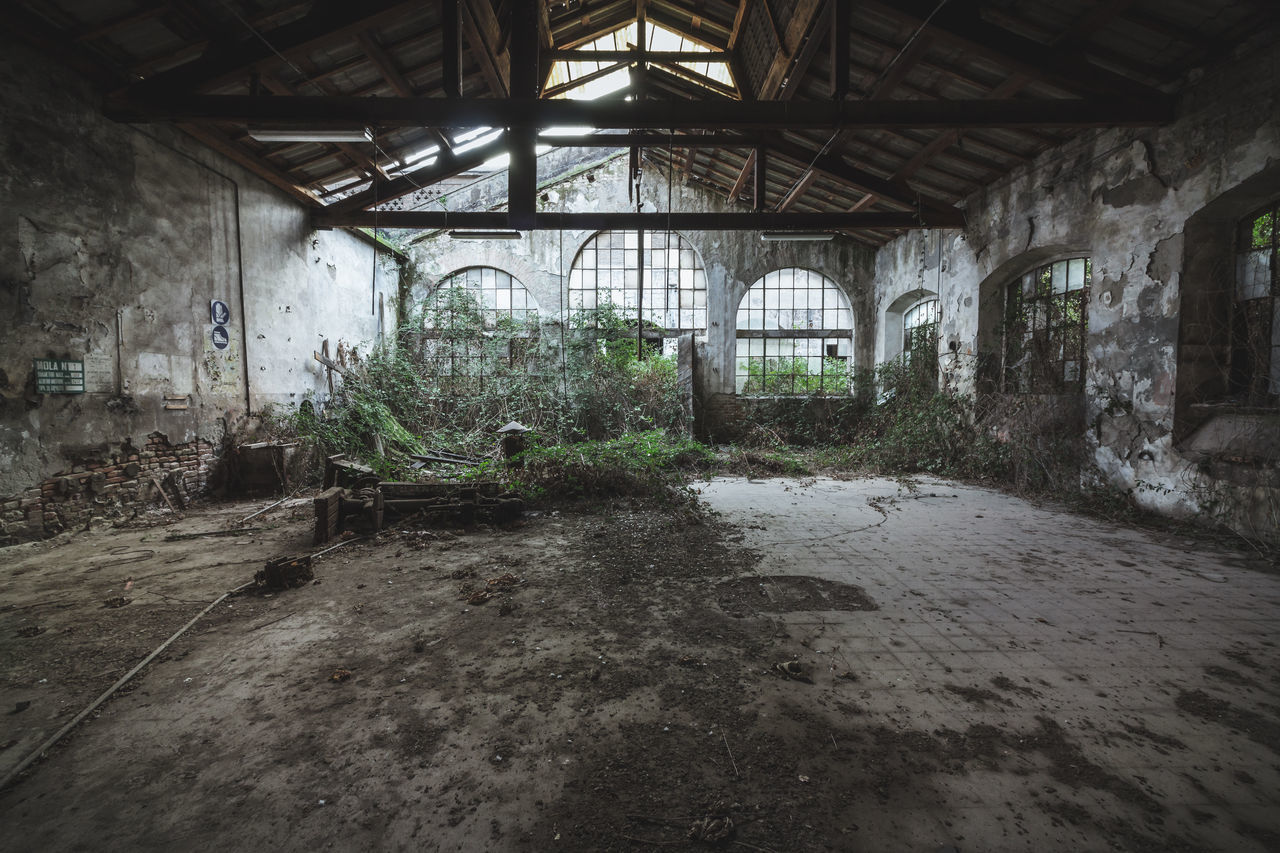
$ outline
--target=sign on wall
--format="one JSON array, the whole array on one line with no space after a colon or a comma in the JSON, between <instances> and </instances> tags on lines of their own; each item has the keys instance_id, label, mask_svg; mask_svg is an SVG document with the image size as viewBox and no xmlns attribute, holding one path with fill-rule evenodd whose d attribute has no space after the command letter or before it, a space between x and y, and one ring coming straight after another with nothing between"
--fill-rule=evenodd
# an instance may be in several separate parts
<instances>
[{"instance_id":1,"label":"sign on wall","mask_svg":"<svg viewBox=\"0 0 1280 853\"><path fill-rule=\"evenodd\" d=\"M213 346L218 350L226 350L230 343L230 334L226 327L230 320L230 310L228 304L222 300L214 299L210 302L211 339Z\"/></svg>"},{"instance_id":2,"label":"sign on wall","mask_svg":"<svg viewBox=\"0 0 1280 853\"><path fill-rule=\"evenodd\" d=\"M84 361L77 360L33 359L37 393L46 394L81 394L85 392L85 378Z\"/></svg>"},{"instance_id":3,"label":"sign on wall","mask_svg":"<svg viewBox=\"0 0 1280 853\"><path fill-rule=\"evenodd\" d=\"M228 305L224 301L215 299L210 302L211 318L211 323L215 326L224 326L229 323L230 315L230 310Z\"/></svg>"}]
</instances>

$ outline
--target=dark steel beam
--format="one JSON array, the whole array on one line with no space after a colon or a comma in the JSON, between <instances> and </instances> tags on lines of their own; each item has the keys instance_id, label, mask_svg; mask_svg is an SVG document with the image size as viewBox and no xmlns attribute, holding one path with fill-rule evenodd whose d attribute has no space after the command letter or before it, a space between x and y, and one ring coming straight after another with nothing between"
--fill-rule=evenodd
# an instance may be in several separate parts
<instances>
[{"instance_id":1,"label":"dark steel beam","mask_svg":"<svg viewBox=\"0 0 1280 853\"><path fill-rule=\"evenodd\" d=\"M111 100L104 111L112 120L131 122L224 122L295 125L319 128L379 126L464 127L523 127L586 126L604 129L762 129L781 130L863 128L896 129L1012 127L1070 128L1079 127L1135 127L1165 124L1174 119L1174 99L1163 95L1148 98L904 100L825 102L777 102L693 101L687 102L482 99L327 97L280 97L229 95L146 95L138 92Z\"/></svg>"},{"instance_id":2,"label":"dark steel beam","mask_svg":"<svg viewBox=\"0 0 1280 853\"><path fill-rule=\"evenodd\" d=\"M559 61L611 62L650 61L668 63L688 62L707 63L729 63L730 55L724 52L662 51L645 51L637 50L561 50L549 52L545 58L548 62Z\"/></svg>"},{"instance_id":3,"label":"dark steel beam","mask_svg":"<svg viewBox=\"0 0 1280 853\"><path fill-rule=\"evenodd\" d=\"M657 212L535 213L531 226L519 230L588 230L635 229L727 231L818 230L889 228L956 228L964 226L963 210L951 209L949 213L932 215L922 220L911 212L813 213L673 213ZM357 211L341 212L323 209L312 214L316 227L371 226L376 222L378 228L505 230L513 227L505 212L389 211Z\"/></svg>"},{"instance_id":4,"label":"dark steel beam","mask_svg":"<svg viewBox=\"0 0 1280 853\"><path fill-rule=\"evenodd\" d=\"M577 148L623 148L632 147L655 148L747 148L759 145L762 138L757 134L670 134L637 132L633 133L609 133L574 135L539 135L539 143L554 147Z\"/></svg>"}]
</instances>

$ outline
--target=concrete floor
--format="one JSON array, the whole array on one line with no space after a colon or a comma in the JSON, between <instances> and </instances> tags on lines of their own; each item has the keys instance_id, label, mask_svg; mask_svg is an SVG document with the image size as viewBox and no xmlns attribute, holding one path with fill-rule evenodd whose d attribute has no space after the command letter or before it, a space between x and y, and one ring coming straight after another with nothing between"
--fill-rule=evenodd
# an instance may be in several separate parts
<instances>
[{"instance_id":1,"label":"concrete floor","mask_svg":"<svg viewBox=\"0 0 1280 853\"><path fill-rule=\"evenodd\" d=\"M698 551L713 527L696 524L674 551L627 512L539 517L518 528L439 538L405 529L353 544L319 561L319 584L269 598L240 598L219 607L16 785L0 794L0 849L209 849L598 850L701 849L677 822L639 823L630 815L681 816L717 800L734 805L742 849L910 851L1280 851L1280 575L1255 557L1198 539L1103 522L978 488L921 479L910 489L888 480L733 480L697 483L704 501L736 525L759 561ZM261 530L212 539L176 537L231 528L256 505L210 506L164 528L80 533L51 548L0 553L0 701L32 700L27 711L0 717L0 770L14 762L219 592L244 581L267 556L309 548L308 505L255 519ZM512 613L457 602L460 568L481 580L508 570L521 575ZM795 658L806 667L810 683L782 679L774 665ZM806 586L817 593L800 604L778 598ZM124 590L134 602L114 610L102 601ZM329 679L337 666L356 673L340 686ZM38 619L43 634L20 633Z\"/></svg>"},{"instance_id":2,"label":"concrete floor","mask_svg":"<svg viewBox=\"0 0 1280 853\"><path fill-rule=\"evenodd\" d=\"M1123 826L1135 823L1124 781L1165 807L1164 832L1187 840L1188 849L1280 851L1280 574L1259 559L1181 536L1114 525L983 489L924 479L905 492L889 480L720 480L702 486L702 499L746 529L746 543L762 551L761 574L807 575L858 585L879 605L878 611L783 614L793 635L811 637L809 661L819 667L835 652L861 674L858 697L865 710L901 728L927 732L986 723L1016 732L1037 732L1048 718L1081 747L1084 761L1114 778L1094 792L1093 822L1123 842ZM934 850L943 839L969 850L1033 849L1051 830L1038 824L1055 815L1030 809L1040 792L1005 775L940 777L940 799L899 813L894 823L910 832L898 849ZM1055 817L1071 821L1071 810L1059 810Z\"/></svg>"}]
</instances>

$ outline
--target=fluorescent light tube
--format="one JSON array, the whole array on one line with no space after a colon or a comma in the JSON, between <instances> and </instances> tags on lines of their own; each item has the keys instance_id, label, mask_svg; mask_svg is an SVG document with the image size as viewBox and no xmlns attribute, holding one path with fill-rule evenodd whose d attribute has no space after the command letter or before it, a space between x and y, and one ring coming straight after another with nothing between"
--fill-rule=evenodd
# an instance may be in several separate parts
<instances>
[{"instance_id":1,"label":"fluorescent light tube","mask_svg":"<svg viewBox=\"0 0 1280 853\"><path fill-rule=\"evenodd\" d=\"M248 135L259 142L347 142L356 143L372 141L372 133L367 129L352 129L333 130L298 128L277 129L263 128L249 128Z\"/></svg>"},{"instance_id":2,"label":"fluorescent light tube","mask_svg":"<svg viewBox=\"0 0 1280 853\"><path fill-rule=\"evenodd\" d=\"M492 230L451 230L447 233L451 238L461 240L510 240L521 239L523 235L520 231Z\"/></svg>"},{"instance_id":3,"label":"fluorescent light tube","mask_svg":"<svg viewBox=\"0 0 1280 853\"><path fill-rule=\"evenodd\" d=\"M835 233L823 232L783 231L776 231L772 232L761 232L760 239L765 242L806 241L831 241L834 237Z\"/></svg>"}]
</instances>

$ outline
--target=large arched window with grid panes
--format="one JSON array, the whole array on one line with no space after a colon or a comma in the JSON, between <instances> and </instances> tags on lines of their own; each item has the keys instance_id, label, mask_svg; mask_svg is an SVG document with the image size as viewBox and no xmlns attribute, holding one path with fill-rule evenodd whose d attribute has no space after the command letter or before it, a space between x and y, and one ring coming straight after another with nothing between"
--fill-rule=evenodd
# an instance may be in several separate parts
<instances>
[{"instance_id":1,"label":"large arched window with grid panes","mask_svg":"<svg viewBox=\"0 0 1280 853\"><path fill-rule=\"evenodd\" d=\"M425 300L422 313L423 337L422 354L427 371L441 387L456 391L482 388L495 377L524 363L537 336L538 308L534 298L519 281L505 271L489 267L473 267L458 271L442 279Z\"/></svg>"},{"instance_id":2,"label":"large arched window with grid panes","mask_svg":"<svg viewBox=\"0 0 1280 853\"><path fill-rule=\"evenodd\" d=\"M1009 284L1006 293L1006 311L1004 327L1004 353L1003 390L1013 393L1060 394L1082 391L1083 386L1087 324L1087 307L1091 282L1091 262L1089 258L1072 258L1037 267Z\"/></svg>"},{"instance_id":3,"label":"large arched window with grid panes","mask_svg":"<svg viewBox=\"0 0 1280 853\"><path fill-rule=\"evenodd\" d=\"M571 267L568 292L568 310L578 325L595 325L601 311L615 311L632 324L638 324L652 341L664 340L665 351L674 351L676 338L685 333L705 334L707 322L707 279L701 260L691 243L674 231L600 231L584 244Z\"/></svg>"},{"instance_id":4,"label":"large arched window with grid panes","mask_svg":"<svg viewBox=\"0 0 1280 853\"><path fill-rule=\"evenodd\" d=\"M818 272L799 268L772 271L753 284L741 301L737 314L736 390L747 395L846 394L850 389L852 338L852 314L847 298L833 280Z\"/></svg>"}]
</instances>

